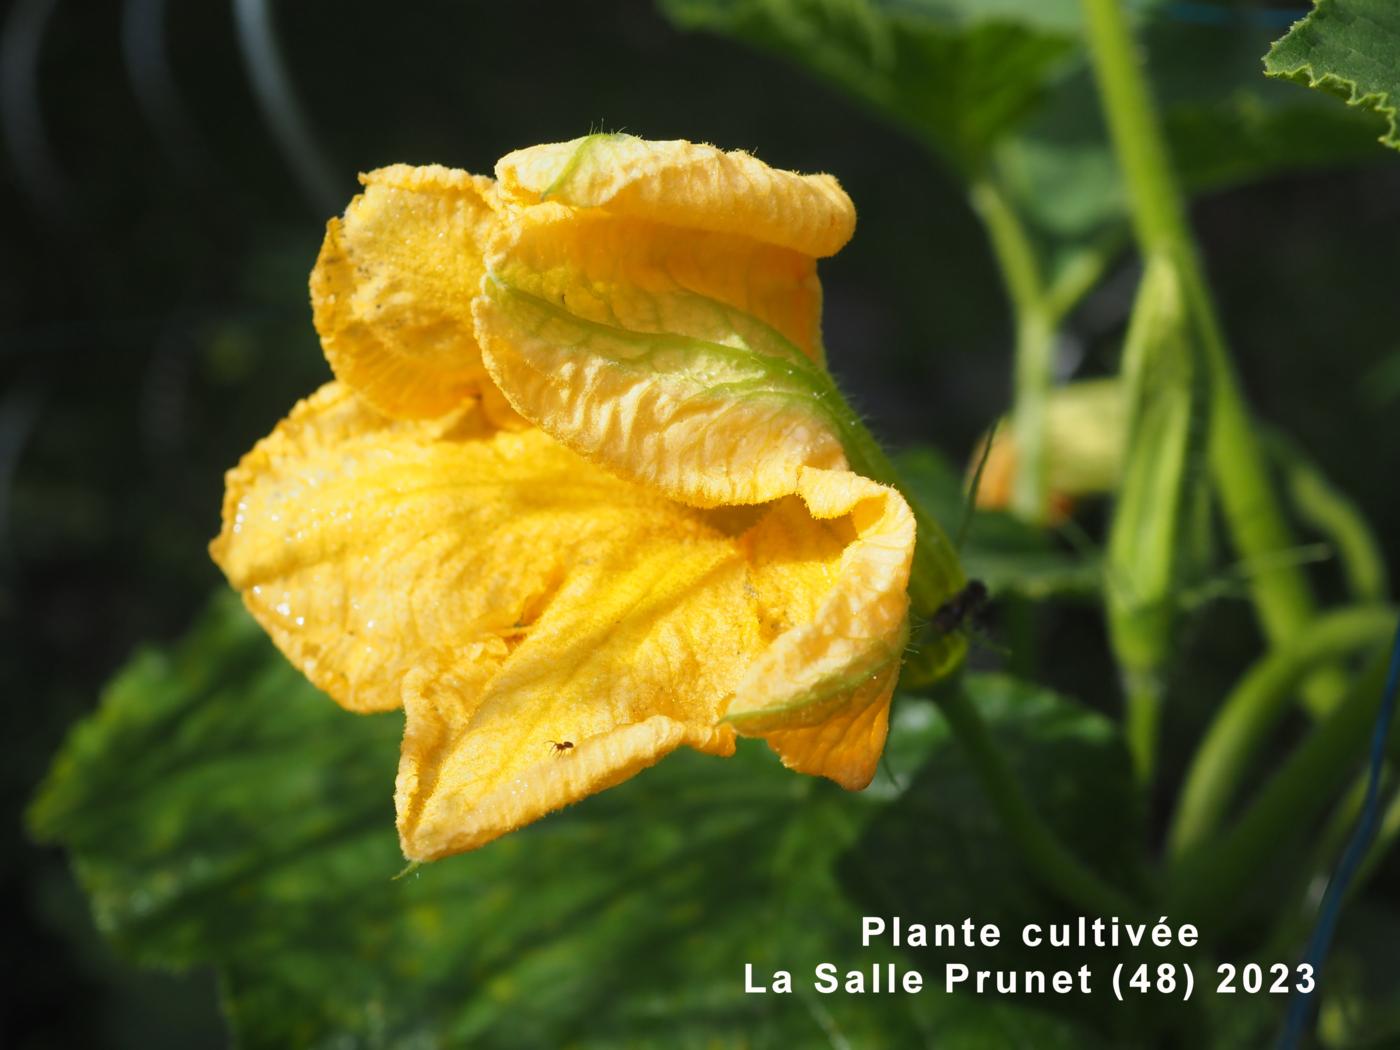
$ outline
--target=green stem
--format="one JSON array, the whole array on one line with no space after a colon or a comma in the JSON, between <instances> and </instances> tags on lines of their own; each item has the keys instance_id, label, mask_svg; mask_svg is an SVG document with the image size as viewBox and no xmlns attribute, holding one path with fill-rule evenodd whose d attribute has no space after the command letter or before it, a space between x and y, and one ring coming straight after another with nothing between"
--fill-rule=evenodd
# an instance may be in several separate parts
<instances>
[{"instance_id":1,"label":"green stem","mask_svg":"<svg viewBox=\"0 0 1400 1050\"><path fill-rule=\"evenodd\" d=\"M1052 284L1041 272L1035 247L1023 223L993 175L984 173L971 182L970 201L985 227L1012 306L1016 324L1014 356L1014 396L1012 430L1017 456L1016 472L1011 495L1011 509L1024 519L1043 523L1046 519L1050 492L1047 435L1048 400L1054 384L1054 351L1058 324L1099 279L1112 252L1107 244L1092 245L1069 258Z\"/></svg>"},{"instance_id":2,"label":"green stem","mask_svg":"<svg viewBox=\"0 0 1400 1050\"><path fill-rule=\"evenodd\" d=\"M1182 330L1183 310L1176 274L1170 263L1153 257L1144 271L1123 347L1121 373L1122 398L1130 419L1106 549L1105 600L1111 646L1124 684L1128 741L1140 785L1150 786L1154 771L1157 733L1173 647L1181 583L1191 548L1193 512L1203 499L1199 481L1205 441L1202 405L1206 387L1192 342Z\"/></svg>"},{"instance_id":3,"label":"green stem","mask_svg":"<svg viewBox=\"0 0 1400 1050\"><path fill-rule=\"evenodd\" d=\"M989 731L959 681L940 694L937 700L952 730L972 764L999 817L1033 874L1066 901L1094 916L1135 916L1142 910L1138 904L1106 882L1071 854L1032 806L991 737Z\"/></svg>"},{"instance_id":4,"label":"green stem","mask_svg":"<svg viewBox=\"0 0 1400 1050\"><path fill-rule=\"evenodd\" d=\"M1333 486L1321 470L1287 439L1276 435L1274 441L1292 503L1300 518L1326 536L1334 546L1353 599L1357 601L1382 601L1389 592L1388 573L1381 548L1365 517L1354 502Z\"/></svg>"},{"instance_id":5,"label":"green stem","mask_svg":"<svg viewBox=\"0 0 1400 1050\"><path fill-rule=\"evenodd\" d=\"M1164 691L1160 678L1154 675L1128 689L1125 695L1125 738L1138 783L1145 786L1150 785L1154 776L1158 734Z\"/></svg>"},{"instance_id":6,"label":"green stem","mask_svg":"<svg viewBox=\"0 0 1400 1050\"><path fill-rule=\"evenodd\" d=\"M985 175L974 179L969 190L972 205L986 227L994 254L1001 269L1009 297L1018 313L1038 305L1045 294L1033 244L1018 216L993 178Z\"/></svg>"},{"instance_id":7,"label":"green stem","mask_svg":"<svg viewBox=\"0 0 1400 1050\"><path fill-rule=\"evenodd\" d=\"M1047 407L1053 381L1054 328L1038 308L1022 312L1017 321L1014 367L1014 401L1012 429L1016 451L1016 473L1011 495L1011 509L1027 521L1041 522L1045 521L1049 498L1047 440Z\"/></svg>"},{"instance_id":8,"label":"green stem","mask_svg":"<svg viewBox=\"0 0 1400 1050\"><path fill-rule=\"evenodd\" d=\"M1144 256L1163 255L1175 264L1194 329L1204 351L1211 384L1209 462L1233 540L1244 560L1264 562L1266 555L1292 547L1294 542L1269 476L1249 412L1243 400L1217 313L1208 289L1186 219L1184 199L1175 182L1166 146L1120 0L1082 0L1089 46L1112 137L1127 181L1136 236ZM1252 577L1249 586L1266 635L1274 646L1286 644L1307 626L1315 607L1305 576L1297 566L1277 565ZM1313 678L1309 697L1320 710L1335 693L1335 685Z\"/></svg>"},{"instance_id":9,"label":"green stem","mask_svg":"<svg viewBox=\"0 0 1400 1050\"><path fill-rule=\"evenodd\" d=\"M1016 320L1016 338L1014 364L1014 398L1012 431L1017 452L1016 474L1012 492L1012 510L1027 520L1043 522L1048 502L1047 459L1045 449L1046 407L1053 380L1053 355L1056 318L1050 313L1034 247L1021 221L992 177L984 176L973 181L969 193L974 208L987 229L993 253L999 265Z\"/></svg>"},{"instance_id":10,"label":"green stem","mask_svg":"<svg viewBox=\"0 0 1400 1050\"><path fill-rule=\"evenodd\" d=\"M1182 197L1176 185L1170 160L1142 69L1138 51L1119 0L1082 0L1089 48L1115 149L1126 179L1135 234L1146 254L1154 250L1188 248L1191 244Z\"/></svg>"},{"instance_id":11,"label":"green stem","mask_svg":"<svg viewBox=\"0 0 1400 1050\"><path fill-rule=\"evenodd\" d=\"M1071 253L1059 266L1056 277L1050 282L1042 300L1048 315L1056 325L1096 286L1110 262L1120 254L1122 237L1116 233L1099 238L1089 245Z\"/></svg>"},{"instance_id":12,"label":"green stem","mask_svg":"<svg viewBox=\"0 0 1400 1050\"><path fill-rule=\"evenodd\" d=\"M1352 772L1365 747L1381 698L1388 654L1382 653L1369 664L1365 673L1358 677L1350 691L1324 716L1226 835L1210 848L1198 848L1182 859L1173 872L1171 913L1215 930L1221 937L1246 911L1239 903L1248 897L1251 883L1264 875L1269 858L1294 841L1310 824Z\"/></svg>"},{"instance_id":13,"label":"green stem","mask_svg":"<svg viewBox=\"0 0 1400 1050\"><path fill-rule=\"evenodd\" d=\"M1395 629L1395 611L1382 606L1349 608L1323 615L1291 647L1273 650L1252 667L1222 704L1187 773L1168 840L1170 854L1178 860L1203 845L1216 830L1253 758L1265 741L1270 729L1286 711L1297 686L1312 670L1387 641Z\"/></svg>"}]
</instances>

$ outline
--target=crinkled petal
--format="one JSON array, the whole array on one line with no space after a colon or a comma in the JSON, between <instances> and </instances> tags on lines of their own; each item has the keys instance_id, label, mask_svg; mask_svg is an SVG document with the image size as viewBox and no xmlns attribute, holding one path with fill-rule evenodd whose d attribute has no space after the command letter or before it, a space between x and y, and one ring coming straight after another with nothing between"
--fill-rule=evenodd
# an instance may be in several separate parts
<instances>
[{"instance_id":1,"label":"crinkled petal","mask_svg":"<svg viewBox=\"0 0 1400 1050\"><path fill-rule=\"evenodd\" d=\"M396 792L402 850L409 859L427 861L477 848L544 815L632 777L682 745L720 756L733 755L735 734L725 726L706 726L658 715L616 725L556 752L543 722L580 722L571 713L552 710L518 728L505 724L477 725L461 702L465 691L480 683L418 670L405 683L406 730ZM523 746L529 750L510 752L505 749Z\"/></svg>"},{"instance_id":2,"label":"crinkled petal","mask_svg":"<svg viewBox=\"0 0 1400 1050\"><path fill-rule=\"evenodd\" d=\"M495 167L502 193L519 203L532 204L548 200L687 228L739 234L816 257L832 256L854 233L855 209L835 178L829 175L803 175L771 168L751 155L683 141L649 141L626 135L605 134L519 150L502 158Z\"/></svg>"},{"instance_id":3,"label":"crinkled petal","mask_svg":"<svg viewBox=\"0 0 1400 1050\"><path fill-rule=\"evenodd\" d=\"M224 527L211 550L252 611L290 658L343 705L361 711L405 705L407 721L397 794L401 838L408 857L430 859L477 846L578 798L624 780L682 743L717 755L732 752L735 730L769 737L789 764L857 787L878 756L888 695L871 694L871 653L900 650L912 522L898 495L844 471L807 471L798 494L766 506L700 511L588 463L538 430L500 430L474 404L430 421L388 421L336 383L302 403L229 474ZM853 729L840 741L814 723L817 711ZM833 686L846 659L849 706Z\"/></svg>"},{"instance_id":4,"label":"crinkled petal","mask_svg":"<svg viewBox=\"0 0 1400 1050\"><path fill-rule=\"evenodd\" d=\"M227 474L222 531L211 547L212 555L276 643L311 680L347 708L360 711L388 710L400 705L399 681L409 670L446 652L476 644L481 629L510 629L552 585L548 560L534 557L535 544L552 548L551 532L561 524L585 523L590 506L586 501L568 516L532 514L529 495L477 461L491 455L529 457L531 444L555 445L536 431L484 441L494 430L474 402L432 421L392 421L376 413L342 384L332 383L304 401ZM482 541L466 547L463 535Z\"/></svg>"},{"instance_id":5,"label":"crinkled petal","mask_svg":"<svg viewBox=\"0 0 1400 1050\"><path fill-rule=\"evenodd\" d=\"M840 434L839 398L827 373L773 324L806 311L788 309L793 300L810 302L809 275L787 252L743 246L739 238L679 232L663 227L538 207L498 236L474 315L486 365L501 391L520 414L578 453L696 506L766 502L794 492L803 467L840 469L846 462Z\"/></svg>"},{"instance_id":6,"label":"crinkled petal","mask_svg":"<svg viewBox=\"0 0 1400 1050\"><path fill-rule=\"evenodd\" d=\"M848 472L804 470L798 488L808 513L817 520L841 519L852 532L852 541L843 546L830 589L793 589L787 567L767 578L755 573L766 607L789 606L792 626L775 639L748 669L726 718L744 735L765 737L790 768L831 778L851 790L869 784L885 742L888 710L907 639L907 587L915 536L915 522L907 505L895 491ZM753 533L780 525L776 513L754 528ZM792 549L795 541L787 539L777 549Z\"/></svg>"},{"instance_id":7,"label":"crinkled petal","mask_svg":"<svg viewBox=\"0 0 1400 1050\"><path fill-rule=\"evenodd\" d=\"M821 288L812 256L740 235L687 229L558 204L545 204L513 211L488 244L487 267L498 280L566 306L580 318L643 332L670 332L783 358L823 359L820 336Z\"/></svg>"},{"instance_id":8,"label":"crinkled petal","mask_svg":"<svg viewBox=\"0 0 1400 1050\"><path fill-rule=\"evenodd\" d=\"M331 220L310 282L315 324L333 372L381 412L395 418L428 418L451 411L487 383L473 329L469 305L484 272L483 250L495 222L495 192L492 180L437 166L419 167L396 165L361 176L365 191L353 200L343 219Z\"/></svg>"}]
</instances>

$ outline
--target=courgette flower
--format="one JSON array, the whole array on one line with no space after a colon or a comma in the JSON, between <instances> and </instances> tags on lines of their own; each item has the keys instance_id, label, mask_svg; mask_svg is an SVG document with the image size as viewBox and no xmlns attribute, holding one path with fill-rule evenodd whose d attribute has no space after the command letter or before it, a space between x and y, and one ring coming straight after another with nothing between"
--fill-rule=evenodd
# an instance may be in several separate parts
<instances>
[{"instance_id":1,"label":"courgette flower","mask_svg":"<svg viewBox=\"0 0 1400 1050\"><path fill-rule=\"evenodd\" d=\"M1116 378L1073 381L1051 389L1047 402L1044 435L1048 493L1047 523L1057 525L1068 519L1079 499L1110 494L1119 480L1127 421L1120 381ZM975 450L971 463L978 464L986 453L976 500L979 508L998 510L1009 509L1020 457L1014 427L1004 418L992 434L990 451L984 444Z\"/></svg>"},{"instance_id":2,"label":"courgette flower","mask_svg":"<svg viewBox=\"0 0 1400 1050\"><path fill-rule=\"evenodd\" d=\"M788 766L859 790L874 775L905 642L915 519L898 492L849 468L851 416L824 367L816 259L836 252L853 233L854 208L833 177L774 171L748 154L683 143L596 136L514 152L497 163L495 181L440 167L393 166L370 173L342 219L331 220L311 281L315 324L336 379L305 400L228 474L222 529L210 552L277 645L317 685L350 711L406 710L396 801L402 849L425 861L473 848L638 772L679 746L732 755L737 734L764 738Z\"/></svg>"}]
</instances>

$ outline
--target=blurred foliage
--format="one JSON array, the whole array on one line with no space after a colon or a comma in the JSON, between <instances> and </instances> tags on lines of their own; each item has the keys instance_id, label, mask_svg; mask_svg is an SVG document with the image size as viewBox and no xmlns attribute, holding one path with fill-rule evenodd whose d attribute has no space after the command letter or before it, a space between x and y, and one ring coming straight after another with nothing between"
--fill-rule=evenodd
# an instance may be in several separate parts
<instances>
[{"instance_id":1,"label":"blurred foliage","mask_svg":"<svg viewBox=\"0 0 1400 1050\"><path fill-rule=\"evenodd\" d=\"M1384 1046L1394 1042L1394 1033L1400 1029L1400 973L1394 965L1395 946L1400 935L1400 913L1391 905L1367 901L1356 904L1343 920L1341 944L1329 962L1330 997L1320 1012L1318 1028L1319 1041L1327 1047Z\"/></svg>"},{"instance_id":2,"label":"blurred foliage","mask_svg":"<svg viewBox=\"0 0 1400 1050\"><path fill-rule=\"evenodd\" d=\"M962 472L955 469L936 448L918 445L905 450L895 461L905 485L937 519L952 529L971 513L965 544L960 553L968 576L982 580L993 594L1014 594L1033 599L1095 595L1102 581L1097 557L1091 552L1077 551L1043 531L1003 511L971 510Z\"/></svg>"}]
</instances>

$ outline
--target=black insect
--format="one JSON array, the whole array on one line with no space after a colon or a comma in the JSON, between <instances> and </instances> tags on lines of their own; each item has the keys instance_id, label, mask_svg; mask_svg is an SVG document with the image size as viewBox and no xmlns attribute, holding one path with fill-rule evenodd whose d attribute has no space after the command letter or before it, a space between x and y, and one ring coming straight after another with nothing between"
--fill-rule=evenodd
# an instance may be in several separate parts
<instances>
[{"instance_id":1,"label":"black insect","mask_svg":"<svg viewBox=\"0 0 1400 1050\"><path fill-rule=\"evenodd\" d=\"M546 741L551 747L552 752L557 755L561 755L573 749L575 746L573 742L568 740L555 742L557 741Z\"/></svg>"},{"instance_id":2,"label":"black insect","mask_svg":"<svg viewBox=\"0 0 1400 1050\"><path fill-rule=\"evenodd\" d=\"M965 624L975 625L988 604L989 596L986 586L981 580L972 579L956 594L938 608L932 616L930 623L934 631L940 635L949 634Z\"/></svg>"}]
</instances>

